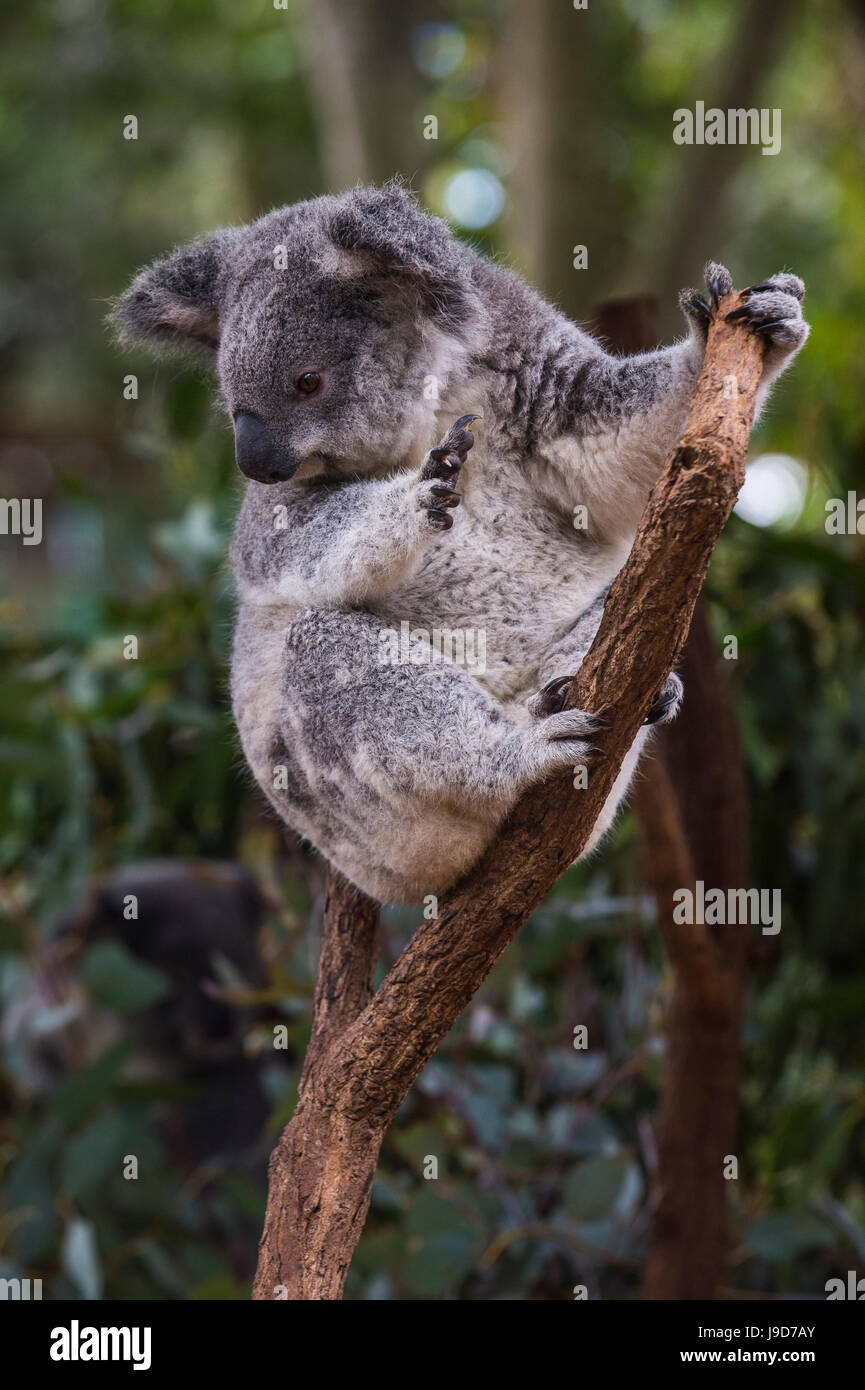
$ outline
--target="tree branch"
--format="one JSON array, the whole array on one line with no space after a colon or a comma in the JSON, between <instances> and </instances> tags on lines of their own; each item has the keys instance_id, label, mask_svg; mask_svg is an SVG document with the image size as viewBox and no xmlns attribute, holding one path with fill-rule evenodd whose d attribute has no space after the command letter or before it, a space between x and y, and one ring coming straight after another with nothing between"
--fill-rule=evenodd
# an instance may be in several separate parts
<instances>
[{"instance_id":1,"label":"tree branch","mask_svg":"<svg viewBox=\"0 0 865 1390\"><path fill-rule=\"evenodd\" d=\"M361 1013L373 997L373 983L380 942L379 905L331 867L326 878L321 945L313 1007L313 1023L299 1086L301 1093L309 1085L326 1049Z\"/></svg>"},{"instance_id":2,"label":"tree branch","mask_svg":"<svg viewBox=\"0 0 865 1390\"><path fill-rule=\"evenodd\" d=\"M666 1041L658 1132L658 1167L652 1195L652 1237L643 1275L643 1299L710 1299L716 1297L728 1258L727 1191L722 1159L734 1149L739 1109L740 1020L746 980L748 930L728 925L721 933L696 924L684 932L672 922L673 889L693 886L697 878L718 888L743 887L750 883L747 835L747 798L739 735L730 695L702 599L697 602L678 668L685 682L686 700L677 720L660 730L652 755L641 760L635 800L644 850L644 875L655 896L657 922L672 965L673 983L665 1018ZM655 297L643 296L606 302L592 312L592 328L619 352L651 351L660 337ZM711 1044L706 1046L708 1011Z\"/></svg>"},{"instance_id":3,"label":"tree branch","mask_svg":"<svg viewBox=\"0 0 865 1390\"><path fill-rule=\"evenodd\" d=\"M478 864L445 898L436 917L420 926L367 1007L325 1050L310 1069L295 1113L272 1157L269 1198L254 1298L338 1299L352 1253L364 1222L382 1135L413 1081L517 931L584 846L629 749L682 646L713 549L731 511L744 475L744 462L764 344L744 326L725 323L725 315L741 302L735 293L723 298L711 324L704 366L693 395L688 423L651 495L628 560L612 585L597 635L569 690L568 703L606 715L611 720L605 751L582 791L562 776L527 792Z\"/></svg>"}]
</instances>

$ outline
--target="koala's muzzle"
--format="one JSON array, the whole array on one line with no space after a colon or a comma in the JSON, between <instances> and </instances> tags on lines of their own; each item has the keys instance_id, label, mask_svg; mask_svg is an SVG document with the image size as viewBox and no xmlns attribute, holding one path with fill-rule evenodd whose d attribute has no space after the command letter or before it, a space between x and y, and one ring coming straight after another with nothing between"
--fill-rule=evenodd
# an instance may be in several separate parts
<instances>
[{"instance_id":1,"label":"koala's muzzle","mask_svg":"<svg viewBox=\"0 0 865 1390\"><path fill-rule=\"evenodd\" d=\"M235 418L236 461L242 473L252 480L267 484L285 481L291 478L299 466L301 460L277 449L264 422L251 413L241 412Z\"/></svg>"}]
</instances>

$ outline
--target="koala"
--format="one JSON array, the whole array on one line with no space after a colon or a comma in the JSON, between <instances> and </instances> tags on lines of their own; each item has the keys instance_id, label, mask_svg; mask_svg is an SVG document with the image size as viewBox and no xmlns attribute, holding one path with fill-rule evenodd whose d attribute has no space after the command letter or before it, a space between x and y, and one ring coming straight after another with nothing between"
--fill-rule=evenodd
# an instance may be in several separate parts
<instances>
[{"instance_id":1,"label":"koala","mask_svg":"<svg viewBox=\"0 0 865 1390\"><path fill-rule=\"evenodd\" d=\"M627 555L650 490L682 428L703 356L710 314L707 299L692 289L680 297L689 333L672 346L633 356L613 356L514 274L460 241L399 183L313 198L177 249L140 273L113 312L122 337L196 349L214 364L246 486L231 553L239 601L232 664L232 704L246 760L279 816L361 889L380 901L413 902L444 891L470 869L526 787L597 756L600 719L586 711L562 708L567 685L591 645L610 583ZM750 287L744 318L767 343L757 407L806 339L801 280L785 272ZM585 849L590 852L613 822L650 730L645 726L634 742ZM683 690L673 673L651 707L648 724L673 718ZM716 300L732 286L723 266L707 266L708 295Z\"/></svg>"}]
</instances>

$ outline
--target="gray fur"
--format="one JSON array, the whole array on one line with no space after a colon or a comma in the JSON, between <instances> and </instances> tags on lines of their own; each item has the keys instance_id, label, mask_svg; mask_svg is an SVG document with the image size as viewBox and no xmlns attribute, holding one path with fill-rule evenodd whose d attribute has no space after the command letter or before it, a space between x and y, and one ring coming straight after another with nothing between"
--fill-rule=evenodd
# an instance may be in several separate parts
<instances>
[{"instance_id":1,"label":"gray fur","mask_svg":"<svg viewBox=\"0 0 865 1390\"><path fill-rule=\"evenodd\" d=\"M248 483L232 550L240 603L233 661L233 703L244 750L255 776L281 817L367 892L383 900L413 901L444 890L475 862L522 789L560 769L591 763L597 723L581 710L547 713L538 689L578 668L597 628L606 588L627 555L647 495L683 423L705 345L705 307L694 290L682 297L690 334L674 346L634 357L613 357L514 275L476 255L397 184L303 202L180 250L141 273L114 312L122 334L196 346L214 358L228 415L254 417L257 469L282 480ZM805 340L801 281L785 273L752 292L753 320L770 342L759 401ZM485 631L486 669L443 664L380 665L382 632L406 621L416 628ZM647 732L636 740L586 849L598 843L625 794ZM466 412L482 416L474 449L454 430L436 454L429 449ZM662 720L674 715L682 685L672 676L656 708ZM315 372L323 384L307 396L296 383ZM574 507L587 507L587 529L574 529ZM709 267L709 277L724 292L724 268Z\"/></svg>"}]
</instances>

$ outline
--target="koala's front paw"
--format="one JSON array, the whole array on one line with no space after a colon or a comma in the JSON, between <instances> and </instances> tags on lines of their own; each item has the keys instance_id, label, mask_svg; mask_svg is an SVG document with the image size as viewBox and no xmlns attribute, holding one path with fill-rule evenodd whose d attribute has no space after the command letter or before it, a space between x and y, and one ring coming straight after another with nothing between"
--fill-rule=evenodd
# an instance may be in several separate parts
<instances>
[{"instance_id":1,"label":"koala's front paw","mask_svg":"<svg viewBox=\"0 0 865 1390\"><path fill-rule=\"evenodd\" d=\"M741 292L748 301L726 315L726 322L743 322L765 337L768 343L767 364L774 375L782 361L797 352L803 346L810 329L802 315L801 304L804 294L804 283L792 273L782 272ZM705 344L713 308L717 308L720 298L732 291L732 280L726 268L710 261L705 270L707 291L705 297L696 290L683 290L679 297L679 304L697 338Z\"/></svg>"},{"instance_id":2,"label":"koala's front paw","mask_svg":"<svg viewBox=\"0 0 865 1390\"><path fill-rule=\"evenodd\" d=\"M430 450L421 469L421 485L418 498L418 508L426 510L430 527L439 530L448 530L454 523L449 510L459 506L460 496L453 485L458 481L460 472L474 443L474 438L468 426L480 416L466 415L459 418L444 437L439 445Z\"/></svg>"},{"instance_id":3,"label":"koala's front paw","mask_svg":"<svg viewBox=\"0 0 865 1390\"><path fill-rule=\"evenodd\" d=\"M788 356L799 350L808 336L810 326L803 320L801 305L805 289L803 282L795 274L779 273L756 285L747 288L741 292L748 301L725 316L727 322L742 321L768 339L770 356L777 360Z\"/></svg>"},{"instance_id":4,"label":"koala's front paw","mask_svg":"<svg viewBox=\"0 0 865 1390\"><path fill-rule=\"evenodd\" d=\"M684 689L682 681L675 672L671 672L668 676L647 715L645 723L652 725L661 725L671 722L677 716L681 703Z\"/></svg>"},{"instance_id":5,"label":"koala's front paw","mask_svg":"<svg viewBox=\"0 0 865 1390\"><path fill-rule=\"evenodd\" d=\"M733 285L729 271L724 266L710 261L705 268L706 296L694 289L681 290L679 297L679 306L698 338L705 342L707 336L713 308L717 308L720 298L731 292Z\"/></svg>"}]
</instances>

